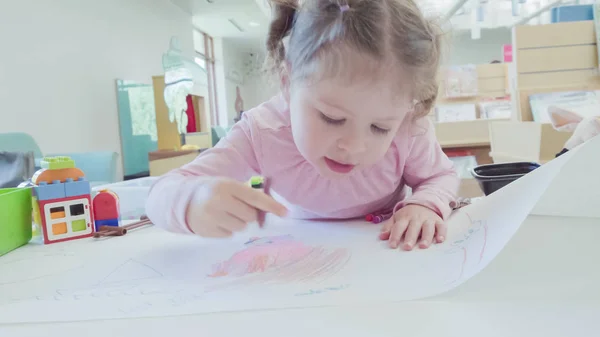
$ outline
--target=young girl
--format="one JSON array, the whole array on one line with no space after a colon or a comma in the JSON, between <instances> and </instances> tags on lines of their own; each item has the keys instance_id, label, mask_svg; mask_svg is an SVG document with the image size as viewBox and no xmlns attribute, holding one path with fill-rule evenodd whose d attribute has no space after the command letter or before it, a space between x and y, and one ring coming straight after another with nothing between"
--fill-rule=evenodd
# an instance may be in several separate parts
<instances>
[{"instance_id":1,"label":"young girl","mask_svg":"<svg viewBox=\"0 0 600 337\"><path fill-rule=\"evenodd\" d=\"M446 228L444 222L451 212L450 204L458 188L459 179L451 162L441 150L427 116L434 103L438 89L436 80L440 54L440 44L437 31L422 15L414 0L303 0L300 5L294 1L273 1L274 12L267 43L268 53L281 81L281 93L245 114L215 147L202 153L196 160L161 177L151 189L147 204L147 214L154 223L170 230L192 233L206 237L225 237L243 229L257 218L258 211L303 219L349 219L380 211L393 211L393 216L382 225L380 239L389 241L389 247L410 250L415 247L426 248L445 239ZM244 184L254 174L268 177L279 201ZM412 194L407 196L406 187L412 187Z\"/></svg>"}]
</instances>

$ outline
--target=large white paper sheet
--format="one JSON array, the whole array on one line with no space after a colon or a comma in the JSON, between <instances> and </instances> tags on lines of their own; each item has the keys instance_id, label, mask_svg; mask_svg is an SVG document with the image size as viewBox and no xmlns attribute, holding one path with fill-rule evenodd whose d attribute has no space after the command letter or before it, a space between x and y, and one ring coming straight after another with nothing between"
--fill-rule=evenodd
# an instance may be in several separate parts
<instances>
[{"instance_id":1,"label":"large white paper sheet","mask_svg":"<svg viewBox=\"0 0 600 337\"><path fill-rule=\"evenodd\" d=\"M302 222L270 219L264 229L252 229L228 240L209 240L167 233L155 228L133 232L124 237L99 241L87 240L48 246L28 246L0 258L0 323L65 321L182 315L215 312L337 305L366 302L404 301L434 296L456 287L475 275L493 260L515 233L562 168L572 161L582 165L578 172L592 176L594 172L585 158L594 159L600 149L600 136L588 143L545 165L501 190L455 213L449 221L448 241L425 250L406 251L389 249L386 243L377 239L379 226L362 222Z\"/></svg>"}]
</instances>

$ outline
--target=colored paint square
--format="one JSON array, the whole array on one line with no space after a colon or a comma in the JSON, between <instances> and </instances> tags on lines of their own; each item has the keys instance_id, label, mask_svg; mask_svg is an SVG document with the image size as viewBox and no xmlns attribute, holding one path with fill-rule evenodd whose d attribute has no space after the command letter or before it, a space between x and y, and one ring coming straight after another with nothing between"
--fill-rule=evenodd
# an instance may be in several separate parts
<instances>
[{"instance_id":1,"label":"colored paint square","mask_svg":"<svg viewBox=\"0 0 600 337\"><path fill-rule=\"evenodd\" d=\"M55 207L50 209L50 215L51 219L59 219L64 218L66 217L65 208L63 207Z\"/></svg>"},{"instance_id":2,"label":"colored paint square","mask_svg":"<svg viewBox=\"0 0 600 337\"><path fill-rule=\"evenodd\" d=\"M82 204L75 204L70 206L70 210L71 216L76 216L83 215L85 211L84 210L84 205Z\"/></svg>"},{"instance_id":3,"label":"colored paint square","mask_svg":"<svg viewBox=\"0 0 600 337\"><path fill-rule=\"evenodd\" d=\"M67 232L67 225L64 221L63 223L60 223L52 224L52 231L53 235L57 235L66 234Z\"/></svg>"},{"instance_id":4,"label":"colored paint square","mask_svg":"<svg viewBox=\"0 0 600 337\"><path fill-rule=\"evenodd\" d=\"M71 226L73 232L77 232L86 230L87 226L86 220L82 219L78 220L72 221Z\"/></svg>"}]
</instances>

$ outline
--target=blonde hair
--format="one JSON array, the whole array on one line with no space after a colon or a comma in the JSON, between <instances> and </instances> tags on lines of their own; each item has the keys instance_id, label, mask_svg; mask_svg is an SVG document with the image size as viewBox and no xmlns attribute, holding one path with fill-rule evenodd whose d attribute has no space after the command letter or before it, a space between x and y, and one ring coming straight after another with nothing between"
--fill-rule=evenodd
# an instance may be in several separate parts
<instances>
[{"instance_id":1,"label":"blonde hair","mask_svg":"<svg viewBox=\"0 0 600 337\"><path fill-rule=\"evenodd\" d=\"M367 57L373 66L358 70L375 74L373 70L389 72L386 61L399 64L409 77L408 82L412 84L413 99L417 101L414 118L418 119L427 115L434 105L438 92L437 75L441 56L440 35L438 27L424 17L414 0L302 0L300 5L297 0L271 0L273 15L267 39L268 63L271 70L279 74L286 62L290 67L293 77L311 77L317 68L328 75L352 73L340 68L345 59L352 57ZM287 49L284 45L284 39L289 36ZM319 64L328 59L328 65Z\"/></svg>"}]
</instances>

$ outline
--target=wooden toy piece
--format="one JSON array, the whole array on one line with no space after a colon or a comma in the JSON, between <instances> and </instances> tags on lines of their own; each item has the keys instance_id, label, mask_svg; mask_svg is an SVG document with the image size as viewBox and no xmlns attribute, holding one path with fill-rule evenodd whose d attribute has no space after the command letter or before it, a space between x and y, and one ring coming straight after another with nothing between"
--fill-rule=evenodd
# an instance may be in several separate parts
<instances>
[{"instance_id":1,"label":"wooden toy piece","mask_svg":"<svg viewBox=\"0 0 600 337\"><path fill-rule=\"evenodd\" d=\"M120 227L104 226L99 227L96 233L94 233L94 238L98 238L112 236L122 236L126 234L130 230L150 225L152 225L152 223L146 216L142 216L139 221L133 223L125 226Z\"/></svg>"},{"instance_id":2,"label":"wooden toy piece","mask_svg":"<svg viewBox=\"0 0 600 337\"><path fill-rule=\"evenodd\" d=\"M120 220L119 201L118 197L114 192L107 190L100 190L93 200L93 208L96 232L100 230L98 229L103 226L109 226L118 227L120 224Z\"/></svg>"},{"instance_id":3,"label":"wooden toy piece","mask_svg":"<svg viewBox=\"0 0 600 337\"><path fill-rule=\"evenodd\" d=\"M89 183L80 169L74 167L73 161L68 157L53 157L42 160L42 169L37 172L32 181L35 185L33 189L34 221L38 230L42 234L44 243L48 244L89 237L93 236L94 228L94 223Z\"/></svg>"}]
</instances>

